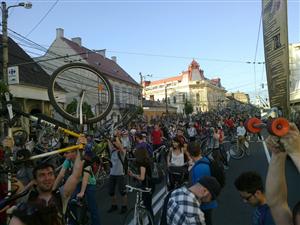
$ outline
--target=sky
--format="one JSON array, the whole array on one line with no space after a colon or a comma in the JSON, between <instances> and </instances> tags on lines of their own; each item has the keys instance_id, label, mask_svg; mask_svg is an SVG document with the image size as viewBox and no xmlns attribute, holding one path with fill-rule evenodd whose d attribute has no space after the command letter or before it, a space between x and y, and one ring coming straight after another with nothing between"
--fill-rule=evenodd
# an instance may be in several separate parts
<instances>
[{"instance_id":1,"label":"sky","mask_svg":"<svg viewBox=\"0 0 300 225\"><path fill-rule=\"evenodd\" d=\"M21 46L32 56L42 56L54 40L56 35L56 28L63 28L65 37L69 39L76 37L82 37L82 45L90 49L107 49L107 57L116 56L118 64L138 82L140 73L153 76L148 80L156 80L178 75L187 69L193 58L198 62L206 77L210 79L219 77L223 86L228 92L244 91L252 97L256 94L267 97L265 68L263 64L249 64L245 62L264 62L264 56L261 20L261 1L255 0L228 1L212 0L128 0L56 0L48 1L31 1L33 5L31 9L26 9L19 7L9 9L8 27L12 30L45 47L42 51L29 47ZM288 21L289 43L295 43L300 42L300 0L289 0L288 5ZM8 6L16 4L21 1L6 1ZM265 84L263 90L261 83Z\"/></svg>"}]
</instances>

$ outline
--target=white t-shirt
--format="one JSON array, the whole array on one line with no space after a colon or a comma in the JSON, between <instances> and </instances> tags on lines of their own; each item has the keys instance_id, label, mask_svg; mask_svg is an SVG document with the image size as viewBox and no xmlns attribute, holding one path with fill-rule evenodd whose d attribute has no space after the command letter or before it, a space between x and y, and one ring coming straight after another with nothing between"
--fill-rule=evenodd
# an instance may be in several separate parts
<instances>
[{"instance_id":1,"label":"white t-shirt","mask_svg":"<svg viewBox=\"0 0 300 225\"><path fill-rule=\"evenodd\" d=\"M237 136L244 136L246 134L246 130L244 126L238 126L237 129Z\"/></svg>"}]
</instances>

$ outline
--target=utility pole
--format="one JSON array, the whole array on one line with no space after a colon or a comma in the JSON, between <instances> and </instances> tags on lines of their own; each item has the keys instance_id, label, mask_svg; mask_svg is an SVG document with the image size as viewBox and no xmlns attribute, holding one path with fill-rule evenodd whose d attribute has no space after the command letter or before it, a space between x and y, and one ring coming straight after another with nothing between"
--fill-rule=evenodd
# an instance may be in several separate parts
<instances>
[{"instance_id":1,"label":"utility pole","mask_svg":"<svg viewBox=\"0 0 300 225\"><path fill-rule=\"evenodd\" d=\"M7 26L7 22L8 14L7 16L8 11L6 7L6 2L2 2L1 4L2 14L2 38L3 64L3 81L5 85L8 85L8 71L7 73L8 67L8 43Z\"/></svg>"},{"instance_id":2,"label":"utility pole","mask_svg":"<svg viewBox=\"0 0 300 225\"><path fill-rule=\"evenodd\" d=\"M29 2L25 3L25 2L18 3L17 5L12 5L8 7L6 6L6 2L2 1L4 2L1 2L2 20L2 37L3 65L3 81L5 85L8 85L8 40L7 27L8 11L10 8L17 7L23 7L27 9L30 9L32 6L33 5Z\"/></svg>"}]
</instances>

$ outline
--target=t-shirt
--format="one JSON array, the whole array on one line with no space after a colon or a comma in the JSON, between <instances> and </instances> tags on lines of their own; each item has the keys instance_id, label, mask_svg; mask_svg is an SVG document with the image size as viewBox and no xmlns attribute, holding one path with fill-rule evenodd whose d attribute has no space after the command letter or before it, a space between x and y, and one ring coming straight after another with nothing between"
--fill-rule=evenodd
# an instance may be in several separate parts
<instances>
[{"instance_id":1,"label":"t-shirt","mask_svg":"<svg viewBox=\"0 0 300 225\"><path fill-rule=\"evenodd\" d=\"M271 214L271 212L269 206L266 204L262 205L261 205L257 207L256 207L252 215L252 225L275 225L275 223Z\"/></svg>"},{"instance_id":2,"label":"t-shirt","mask_svg":"<svg viewBox=\"0 0 300 225\"><path fill-rule=\"evenodd\" d=\"M123 165L118 154L119 151L115 149L112 149L111 152L111 159L112 167L110 169L110 175L117 176L124 175L124 172ZM121 152L120 155L120 157L121 155L123 162L125 158L125 154Z\"/></svg>"},{"instance_id":3,"label":"t-shirt","mask_svg":"<svg viewBox=\"0 0 300 225\"><path fill-rule=\"evenodd\" d=\"M63 164L63 168L67 170L73 169L74 163L70 160L66 159ZM88 184L92 185L96 185L96 180L94 174L92 174L94 173L90 174L88 181ZM82 177L81 175L80 181L82 181Z\"/></svg>"},{"instance_id":4,"label":"t-shirt","mask_svg":"<svg viewBox=\"0 0 300 225\"><path fill-rule=\"evenodd\" d=\"M159 130L153 130L151 134L152 138L152 144L157 145L161 144L162 142L161 140L162 136L163 136L161 131Z\"/></svg>"},{"instance_id":5,"label":"t-shirt","mask_svg":"<svg viewBox=\"0 0 300 225\"><path fill-rule=\"evenodd\" d=\"M244 136L246 134L246 130L244 126L240 126L238 127L237 128L237 136Z\"/></svg>"},{"instance_id":6,"label":"t-shirt","mask_svg":"<svg viewBox=\"0 0 300 225\"><path fill-rule=\"evenodd\" d=\"M210 166L209 165L205 163L199 163L198 165L196 161L190 172L191 174L191 183L194 184L198 182L198 180L204 176L211 176ZM208 203L202 203L201 205L201 209L204 210L210 209L217 208L218 205L216 200L215 200ZM211 162L205 157L204 157L199 160L200 161L201 161L209 163Z\"/></svg>"}]
</instances>

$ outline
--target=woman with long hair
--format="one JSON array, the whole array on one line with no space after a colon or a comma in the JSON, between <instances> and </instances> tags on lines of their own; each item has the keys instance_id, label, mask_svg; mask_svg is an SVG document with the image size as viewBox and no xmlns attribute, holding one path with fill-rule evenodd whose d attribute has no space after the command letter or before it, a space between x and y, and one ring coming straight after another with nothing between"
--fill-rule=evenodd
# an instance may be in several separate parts
<instances>
[{"instance_id":1,"label":"woman with long hair","mask_svg":"<svg viewBox=\"0 0 300 225\"><path fill-rule=\"evenodd\" d=\"M141 188L151 188L151 192L143 193L142 196L143 201L146 208L150 213L153 221L154 221L154 215L152 207L152 196L154 192L154 185L151 180L152 176L151 169L151 163L147 149L143 148L137 148L134 154L136 159L135 163L137 174L135 174L130 170L128 171L128 175L134 178L140 182L141 186Z\"/></svg>"}]
</instances>

